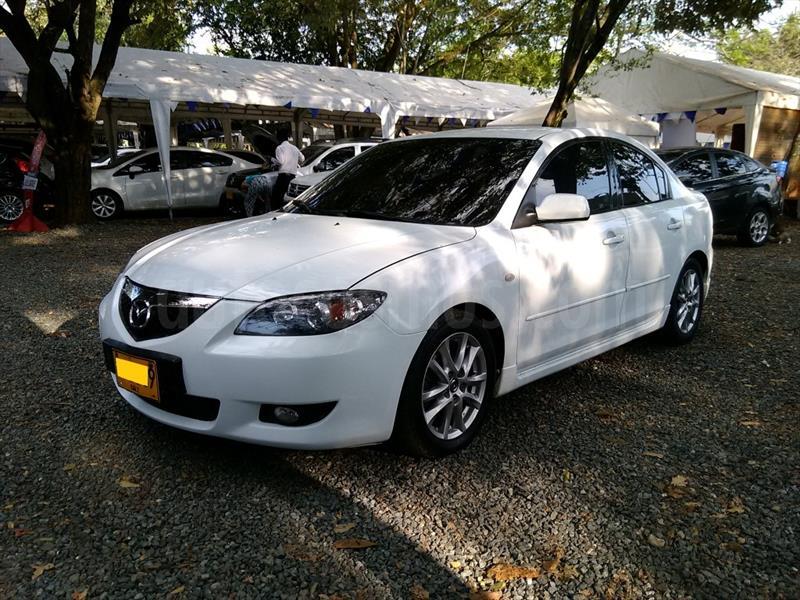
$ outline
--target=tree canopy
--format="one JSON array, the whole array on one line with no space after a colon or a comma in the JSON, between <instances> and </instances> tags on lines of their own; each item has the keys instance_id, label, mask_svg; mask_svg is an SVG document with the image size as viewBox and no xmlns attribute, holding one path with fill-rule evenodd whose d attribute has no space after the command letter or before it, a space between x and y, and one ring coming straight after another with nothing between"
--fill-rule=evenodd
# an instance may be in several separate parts
<instances>
[{"instance_id":1,"label":"tree canopy","mask_svg":"<svg viewBox=\"0 0 800 600\"><path fill-rule=\"evenodd\" d=\"M767 71L800 77L800 13L793 13L774 31L764 29L744 31L734 30L719 34L715 44L720 59L727 63Z\"/></svg>"}]
</instances>

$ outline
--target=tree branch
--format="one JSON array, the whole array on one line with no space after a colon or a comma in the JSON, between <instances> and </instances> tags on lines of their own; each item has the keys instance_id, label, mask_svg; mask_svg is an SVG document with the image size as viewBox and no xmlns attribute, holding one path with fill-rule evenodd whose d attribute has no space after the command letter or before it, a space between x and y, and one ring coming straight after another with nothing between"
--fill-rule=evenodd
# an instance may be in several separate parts
<instances>
[{"instance_id":1,"label":"tree branch","mask_svg":"<svg viewBox=\"0 0 800 600\"><path fill-rule=\"evenodd\" d=\"M107 81L111 71L115 63L122 36L127 28L134 23L130 15L132 0L114 0L110 21L101 49L98 61L92 76L92 86L101 92Z\"/></svg>"}]
</instances>

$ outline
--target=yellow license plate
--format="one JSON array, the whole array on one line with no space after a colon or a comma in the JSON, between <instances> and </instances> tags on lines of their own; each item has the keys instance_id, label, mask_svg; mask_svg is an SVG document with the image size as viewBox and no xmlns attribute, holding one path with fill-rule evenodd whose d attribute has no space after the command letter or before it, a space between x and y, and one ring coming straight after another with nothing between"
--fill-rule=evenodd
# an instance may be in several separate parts
<instances>
[{"instance_id":1,"label":"yellow license plate","mask_svg":"<svg viewBox=\"0 0 800 600\"><path fill-rule=\"evenodd\" d=\"M229 200L233 200L235 196L235 195L234 191L228 190L224 193L226 194L226 199Z\"/></svg>"},{"instance_id":2,"label":"yellow license plate","mask_svg":"<svg viewBox=\"0 0 800 600\"><path fill-rule=\"evenodd\" d=\"M140 396L159 402L159 392L157 366L155 361L136 357L114 350L113 353L116 373L119 386Z\"/></svg>"}]
</instances>

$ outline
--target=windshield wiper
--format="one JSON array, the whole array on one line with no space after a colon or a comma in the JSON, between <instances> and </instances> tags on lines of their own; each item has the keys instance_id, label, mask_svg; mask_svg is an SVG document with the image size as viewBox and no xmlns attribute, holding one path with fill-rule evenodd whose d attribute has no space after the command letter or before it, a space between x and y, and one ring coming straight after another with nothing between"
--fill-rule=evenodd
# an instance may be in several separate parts
<instances>
[{"instance_id":1,"label":"windshield wiper","mask_svg":"<svg viewBox=\"0 0 800 600\"><path fill-rule=\"evenodd\" d=\"M328 214L335 214L336 216L371 219L377 220L419 223L420 221L416 219L398 216L388 215L382 213L360 210L343 210L339 211L332 211Z\"/></svg>"},{"instance_id":2,"label":"windshield wiper","mask_svg":"<svg viewBox=\"0 0 800 600\"><path fill-rule=\"evenodd\" d=\"M291 208L292 212L296 212L306 214L316 214L305 202L292 202Z\"/></svg>"}]
</instances>

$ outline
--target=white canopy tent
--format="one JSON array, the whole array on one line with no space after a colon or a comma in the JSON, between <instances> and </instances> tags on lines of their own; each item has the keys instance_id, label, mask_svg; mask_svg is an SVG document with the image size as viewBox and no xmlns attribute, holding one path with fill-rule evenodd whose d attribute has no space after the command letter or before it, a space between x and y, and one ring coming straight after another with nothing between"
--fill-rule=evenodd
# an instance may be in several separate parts
<instances>
[{"instance_id":1,"label":"white canopy tent","mask_svg":"<svg viewBox=\"0 0 800 600\"><path fill-rule=\"evenodd\" d=\"M602 67L584 86L587 90L613 102L631 113L653 117L661 122L686 120L694 122L698 131L719 134L728 130L735 123L745 123L744 152L755 157L764 108L799 110L800 106L800 79L788 76L657 52L651 55L635 49L620 55L619 64Z\"/></svg>"},{"instance_id":2,"label":"white canopy tent","mask_svg":"<svg viewBox=\"0 0 800 600\"><path fill-rule=\"evenodd\" d=\"M475 126L528 106L536 100L530 89L515 85L375 72L343 68L305 65L120 47L117 60L103 94L105 102L112 100L119 115L142 115L146 109L154 125L159 146L170 139L170 113L176 109L184 116L217 115L223 119L237 118L318 119L328 119L381 127L383 137L393 137L398 119ZM25 109L19 99L24 98L28 72L27 65L7 38L0 37L0 92L6 99L0 107L0 120ZM73 58L68 53L55 52L51 60L65 79ZM18 99L16 107L7 100L13 97ZM100 51L95 47L95 60Z\"/></svg>"},{"instance_id":3,"label":"white canopy tent","mask_svg":"<svg viewBox=\"0 0 800 600\"><path fill-rule=\"evenodd\" d=\"M658 144L659 128L657 124L630 113L606 100L598 97L586 97L573 100L568 105L566 118L562 125L566 127L596 128L626 134L649 147L654 147ZM529 125L540 126L547 114L552 103L552 97L538 102L531 106L491 122L487 126L516 126Z\"/></svg>"}]
</instances>

